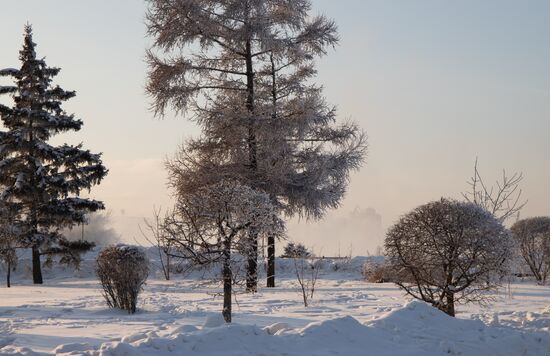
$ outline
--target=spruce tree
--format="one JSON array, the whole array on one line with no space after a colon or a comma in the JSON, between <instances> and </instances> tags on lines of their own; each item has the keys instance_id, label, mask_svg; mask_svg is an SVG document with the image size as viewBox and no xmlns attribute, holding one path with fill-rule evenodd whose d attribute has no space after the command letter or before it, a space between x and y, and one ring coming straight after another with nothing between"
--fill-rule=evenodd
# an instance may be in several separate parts
<instances>
[{"instance_id":1,"label":"spruce tree","mask_svg":"<svg viewBox=\"0 0 550 356\"><path fill-rule=\"evenodd\" d=\"M104 208L103 202L79 197L81 191L101 182L107 172L101 161L101 154L94 154L82 148L82 144L54 146L48 143L52 136L69 131L79 131L84 123L61 108L63 102L75 96L75 92L64 90L58 86L53 86L52 79L59 73L60 69L47 66L44 59L38 59L35 50L36 45L32 39L32 28L28 24L25 28L23 48L20 52L21 69L0 69L0 75L14 78L15 86L0 87L0 94L11 93L14 103L12 108L0 104L0 114L5 131L0 133L0 199L6 204L17 211L21 234L21 243L32 250L33 280L35 284L42 284L41 255L63 254L62 260L69 262L77 262L81 252L90 248L94 245L86 242L70 242L61 235L60 230L85 221L86 214Z\"/></svg>"}]
</instances>

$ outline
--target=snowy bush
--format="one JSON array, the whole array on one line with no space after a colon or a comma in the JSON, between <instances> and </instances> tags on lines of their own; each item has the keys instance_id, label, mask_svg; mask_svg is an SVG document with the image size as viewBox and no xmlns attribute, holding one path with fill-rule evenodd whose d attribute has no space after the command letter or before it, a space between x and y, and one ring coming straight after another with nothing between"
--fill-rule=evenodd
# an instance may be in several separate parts
<instances>
[{"instance_id":1,"label":"snowy bush","mask_svg":"<svg viewBox=\"0 0 550 356\"><path fill-rule=\"evenodd\" d=\"M499 286L500 277L507 273L507 264L512 254L512 243L510 233L490 212L472 203L443 199L420 206L404 216L388 231L385 243L385 247L391 268L408 277L403 281L394 282L413 297L424 300L451 316L455 316L455 303L482 302L487 300L487 292Z\"/></svg>"},{"instance_id":2,"label":"snowy bush","mask_svg":"<svg viewBox=\"0 0 550 356\"><path fill-rule=\"evenodd\" d=\"M362 267L362 274L366 281L372 283L385 283L389 282L398 283L396 282L405 283L411 283L415 281L410 274L406 270L393 268L395 267L386 261L367 261Z\"/></svg>"},{"instance_id":3,"label":"snowy bush","mask_svg":"<svg viewBox=\"0 0 550 356\"><path fill-rule=\"evenodd\" d=\"M392 281L391 278L391 274L389 266L383 262L367 261L363 266L362 273L367 282L374 283L384 283Z\"/></svg>"},{"instance_id":4,"label":"snowy bush","mask_svg":"<svg viewBox=\"0 0 550 356\"><path fill-rule=\"evenodd\" d=\"M336 272L339 271L347 271L351 269L353 269L352 260L351 256L348 256L344 257L332 258L331 265L332 270Z\"/></svg>"},{"instance_id":5,"label":"snowy bush","mask_svg":"<svg viewBox=\"0 0 550 356\"><path fill-rule=\"evenodd\" d=\"M149 261L145 253L138 248L133 246L118 245L107 247L101 251L96 260L96 273L99 279L103 289L103 294L109 307L126 310L130 313L135 313L138 295L148 276L149 270Z\"/></svg>"},{"instance_id":6,"label":"snowy bush","mask_svg":"<svg viewBox=\"0 0 550 356\"><path fill-rule=\"evenodd\" d=\"M511 231L519 249L520 254L539 283L544 284L550 274L550 217L535 217L518 221L512 226Z\"/></svg>"}]
</instances>

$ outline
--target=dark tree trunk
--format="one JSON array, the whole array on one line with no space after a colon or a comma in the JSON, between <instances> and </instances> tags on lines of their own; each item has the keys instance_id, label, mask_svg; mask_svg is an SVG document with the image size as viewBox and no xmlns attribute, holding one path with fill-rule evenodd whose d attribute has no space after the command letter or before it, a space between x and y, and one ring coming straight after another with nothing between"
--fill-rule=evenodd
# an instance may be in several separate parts
<instances>
[{"instance_id":1,"label":"dark tree trunk","mask_svg":"<svg viewBox=\"0 0 550 356\"><path fill-rule=\"evenodd\" d=\"M275 286L275 238L271 233L268 237L268 241L267 252L268 256L267 265L267 287L270 288L274 288Z\"/></svg>"},{"instance_id":2,"label":"dark tree trunk","mask_svg":"<svg viewBox=\"0 0 550 356\"><path fill-rule=\"evenodd\" d=\"M249 233L249 243L250 245L248 251L247 279L246 284L246 290L253 293L257 291L257 280L258 282L257 269L258 245L257 232L252 229Z\"/></svg>"},{"instance_id":3,"label":"dark tree trunk","mask_svg":"<svg viewBox=\"0 0 550 356\"><path fill-rule=\"evenodd\" d=\"M39 248L37 247L32 247L32 261L33 279L33 283L36 284L42 284L43 282L42 274L41 270L40 253Z\"/></svg>"},{"instance_id":4,"label":"dark tree trunk","mask_svg":"<svg viewBox=\"0 0 550 356\"><path fill-rule=\"evenodd\" d=\"M272 234L268 235L267 252L268 257L267 260L267 288L275 288L275 238ZM274 122L277 118L277 102L276 69L273 54L272 52L270 55L271 68L272 90L272 119Z\"/></svg>"},{"instance_id":5,"label":"dark tree trunk","mask_svg":"<svg viewBox=\"0 0 550 356\"><path fill-rule=\"evenodd\" d=\"M42 274L41 270L40 253L38 246L34 245L32 248L32 262L33 284L42 284L43 282ZM31 203L30 210L30 214L32 230L31 238L36 238L38 227L38 220L37 207L39 196L37 196L35 191L35 196L33 201ZM29 166L37 168L32 158L30 158L35 156L34 151L31 150L29 159ZM29 125L31 129L30 132L30 142L34 141L33 133L32 129L33 125L33 121L31 117ZM30 178L32 187L36 187L36 177L33 173ZM35 147L32 144L31 147Z\"/></svg>"},{"instance_id":6,"label":"dark tree trunk","mask_svg":"<svg viewBox=\"0 0 550 356\"><path fill-rule=\"evenodd\" d=\"M544 284L543 278L540 272L540 265L538 269L534 260L530 260L532 261L528 262L528 265L534 276L536 280L539 284Z\"/></svg>"},{"instance_id":7,"label":"dark tree trunk","mask_svg":"<svg viewBox=\"0 0 550 356\"><path fill-rule=\"evenodd\" d=\"M453 317L455 317L455 312L454 297L454 293L452 292L448 292L446 298L447 299L446 312L447 314Z\"/></svg>"},{"instance_id":8,"label":"dark tree trunk","mask_svg":"<svg viewBox=\"0 0 550 356\"><path fill-rule=\"evenodd\" d=\"M7 266L7 275L6 280L7 284L7 288L10 288L11 286L11 265L10 261L8 261Z\"/></svg>"},{"instance_id":9,"label":"dark tree trunk","mask_svg":"<svg viewBox=\"0 0 550 356\"><path fill-rule=\"evenodd\" d=\"M170 262L171 258L169 254L167 252L166 257L166 280L170 280L170 268L171 270Z\"/></svg>"},{"instance_id":10,"label":"dark tree trunk","mask_svg":"<svg viewBox=\"0 0 550 356\"><path fill-rule=\"evenodd\" d=\"M231 246L231 238L226 238L224 242L223 257L223 268L222 272L223 278L223 287L224 297L222 314L224 319L226 323L231 323L232 315L232 281L231 258L231 254L230 250Z\"/></svg>"},{"instance_id":11,"label":"dark tree trunk","mask_svg":"<svg viewBox=\"0 0 550 356\"><path fill-rule=\"evenodd\" d=\"M251 179L254 185L257 178L256 175L258 167L257 160L257 147L255 127L254 80L254 76L252 50L251 40L246 41L246 56L247 96L246 105L249 117L248 136L247 141L249 153L249 164L251 172ZM247 280L247 286L246 288L248 292L255 292L257 289L257 270L258 248L258 234L252 228L248 233L249 242L251 246L248 251Z\"/></svg>"}]
</instances>

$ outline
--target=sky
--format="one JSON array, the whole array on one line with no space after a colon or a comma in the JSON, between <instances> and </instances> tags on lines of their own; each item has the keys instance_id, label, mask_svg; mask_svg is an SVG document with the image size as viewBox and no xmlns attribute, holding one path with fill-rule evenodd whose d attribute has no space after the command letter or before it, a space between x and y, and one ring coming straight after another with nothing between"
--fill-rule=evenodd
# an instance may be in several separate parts
<instances>
[{"instance_id":1,"label":"sky","mask_svg":"<svg viewBox=\"0 0 550 356\"><path fill-rule=\"evenodd\" d=\"M338 107L340 120L354 120L367 132L369 139L368 156L361 170L352 174L348 192L339 209L332 211L320 222L289 220L288 239L303 242L319 254L362 255L375 252L383 242L384 231L402 215L419 205L442 197L461 198L477 157L485 181L497 180L503 171L523 173L522 191L528 203L521 213L522 217L550 215L550 42L550 1L466 0L461 1L427 0L313 0L314 13L321 13L334 19L340 28L341 44L318 62L319 73L316 82L324 86L327 100ZM66 89L77 90L77 96L66 103L65 109L83 120L85 125L79 133L60 135L54 142L82 143L94 152L102 152L109 174L101 185L92 190L91 196L106 202L112 226L125 241L142 240L139 227L155 208L169 208L170 200L163 163L185 139L196 135L201 131L184 117L169 115L162 119L153 117L144 88L147 69L143 54L151 41L145 34L144 16L146 4L140 0L51 1L35 0L0 0L0 68L17 67L24 23L33 24L38 55L45 56L48 65L63 68L56 82Z\"/></svg>"}]
</instances>

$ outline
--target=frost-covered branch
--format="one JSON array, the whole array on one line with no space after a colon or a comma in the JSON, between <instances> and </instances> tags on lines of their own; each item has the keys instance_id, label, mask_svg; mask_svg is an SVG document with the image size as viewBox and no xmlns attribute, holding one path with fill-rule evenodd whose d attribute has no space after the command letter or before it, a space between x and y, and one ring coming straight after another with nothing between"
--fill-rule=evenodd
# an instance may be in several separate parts
<instances>
[{"instance_id":1,"label":"frost-covered branch","mask_svg":"<svg viewBox=\"0 0 550 356\"><path fill-rule=\"evenodd\" d=\"M520 210L529 202L523 199L520 185L523 179L523 174L517 172L510 176L507 175L505 170L503 170L501 180L497 181L495 186L487 186L484 181L478 169L478 161L476 157L474 168L474 174L471 178L469 184L471 188L470 192L463 193L463 197L468 201L482 207L490 212L503 222L513 217L519 217Z\"/></svg>"}]
</instances>

